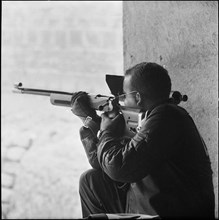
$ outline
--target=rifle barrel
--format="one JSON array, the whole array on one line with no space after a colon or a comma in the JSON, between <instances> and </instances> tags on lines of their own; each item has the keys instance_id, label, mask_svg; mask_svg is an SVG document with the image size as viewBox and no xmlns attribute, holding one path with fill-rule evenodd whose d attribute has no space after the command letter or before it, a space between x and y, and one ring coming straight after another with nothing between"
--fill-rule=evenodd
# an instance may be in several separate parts
<instances>
[{"instance_id":1,"label":"rifle barrel","mask_svg":"<svg viewBox=\"0 0 219 220\"><path fill-rule=\"evenodd\" d=\"M15 93L19 93L30 94L35 95L50 96L52 94L56 94L69 95L73 95L73 93L66 92L53 90L48 90L38 89L24 88L20 86L15 86L15 89L12 91Z\"/></svg>"}]
</instances>

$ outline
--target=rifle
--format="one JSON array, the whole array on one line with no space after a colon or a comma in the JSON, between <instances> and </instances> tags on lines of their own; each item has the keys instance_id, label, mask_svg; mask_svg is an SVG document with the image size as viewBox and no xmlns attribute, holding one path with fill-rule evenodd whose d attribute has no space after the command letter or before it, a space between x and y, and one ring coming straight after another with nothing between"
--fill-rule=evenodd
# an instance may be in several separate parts
<instances>
[{"instance_id":1,"label":"rifle","mask_svg":"<svg viewBox=\"0 0 219 220\"><path fill-rule=\"evenodd\" d=\"M111 92L114 96L108 96L99 94L97 95L88 94L90 101L91 108L95 110L106 112L120 111L123 115L125 122L125 127L124 136L133 137L137 131L137 128L140 127L143 115L143 113L138 109L127 107L120 104L118 98L123 92L122 86L124 77L116 75L106 75L106 81ZM60 91L52 90L37 89L29 88L24 88L21 82L19 83L15 83L13 92L23 94L39 95L44 96L49 96L51 104L59 106L68 107L72 107L72 99L76 93L72 93ZM178 104L182 101L187 101L187 95L182 96L178 91L174 91L171 98L173 104Z\"/></svg>"}]
</instances>

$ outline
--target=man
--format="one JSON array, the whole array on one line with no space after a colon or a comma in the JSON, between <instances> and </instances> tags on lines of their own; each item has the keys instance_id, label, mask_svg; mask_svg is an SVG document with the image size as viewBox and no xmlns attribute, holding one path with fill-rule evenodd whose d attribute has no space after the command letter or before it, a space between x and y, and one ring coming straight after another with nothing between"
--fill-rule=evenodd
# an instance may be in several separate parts
<instances>
[{"instance_id":1,"label":"man","mask_svg":"<svg viewBox=\"0 0 219 220\"><path fill-rule=\"evenodd\" d=\"M141 127L134 137L129 139L122 139L122 133L124 124L122 115L120 114L113 118L108 117L107 112L101 115L102 121L94 110L89 107L89 101L86 93L80 92L74 97L72 107L73 113L77 115L83 120L85 124L80 131L80 136L90 163L93 168L82 175L80 181L80 187L79 191L81 199L83 217L96 213L136 213L152 215L158 215L161 217L214 217L214 197L211 166L206 147L192 119L184 109L170 102L171 81L166 69L155 63L149 63L143 62L127 70L124 77L123 87L125 95L125 99L124 104L129 107L138 108L145 113ZM89 115L93 120L86 120Z\"/></svg>"}]
</instances>

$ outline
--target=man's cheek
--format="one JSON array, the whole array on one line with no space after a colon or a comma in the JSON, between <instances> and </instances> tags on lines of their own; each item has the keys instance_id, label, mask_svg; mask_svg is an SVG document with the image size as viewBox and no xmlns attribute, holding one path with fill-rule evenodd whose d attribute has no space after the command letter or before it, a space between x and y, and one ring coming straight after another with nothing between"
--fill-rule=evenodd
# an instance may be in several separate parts
<instances>
[{"instance_id":1,"label":"man's cheek","mask_svg":"<svg viewBox=\"0 0 219 220\"><path fill-rule=\"evenodd\" d=\"M128 100L126 99L125 98L124 104L125 106L129 106L130 104Z\"/></svg>"},{"instance_id":2,"label":"man's cheek","mask_svg":"<svg viewBox=\"0 0 219 220\"><path fill-rule=\"evenodd\" d=\"M124 102L124 105L128 107L132 107L133 105L133 103L128 100Z\"/></svg>"}]
</instances>

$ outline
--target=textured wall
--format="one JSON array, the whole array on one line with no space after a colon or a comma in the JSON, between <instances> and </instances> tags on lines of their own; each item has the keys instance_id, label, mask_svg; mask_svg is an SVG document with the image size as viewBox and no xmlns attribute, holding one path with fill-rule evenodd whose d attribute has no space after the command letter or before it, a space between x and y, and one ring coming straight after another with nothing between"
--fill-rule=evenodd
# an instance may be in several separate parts
<instances>
[{"instance_id":1,"label":"textured wall","mask_svg":"<svg viewBox=\"0 0 219 220\"><path fill-rule=\"evenodd\" d=\"M217 111L218 99L217 95L218 87L218 2L214 1L144 1L126 1L123 3L124 29L124 68L126 69L139 62L146 61L152 61L166 66L172 79L173 90L178 90L188 95L189 99L186 103L182 104L189 112L194 119L207 145L211 160L214 173L214 183L216 199L216 207L218 203L218 170L217 166L218 158L218 118Z\"/></svg>"},{"instance_id":2,"label":"textured wall","mask_svg":"<svg viewBox=\"0 0 219 220\"><path fill-rule=\"evenodd\" d=\"M48 97L42 97L16 94L12 93L13 84L18 81L23 82L25 87L56 89L73 92L81 89L88 92L105 94L109 92L105 80L105 73L121 74L123 70L122 37L122 2L114 2L58 1L3 1L2 6L2 29L1 102L1 182L2 218L13 219L68 219L73 218L77 219L81 217L81 210L78 191L78 182L81 173L90 167L79 137L79 129L82 124L80 120L72 114L69 108L64 108L51 105Z\"/></svg>"}]
</instances>

